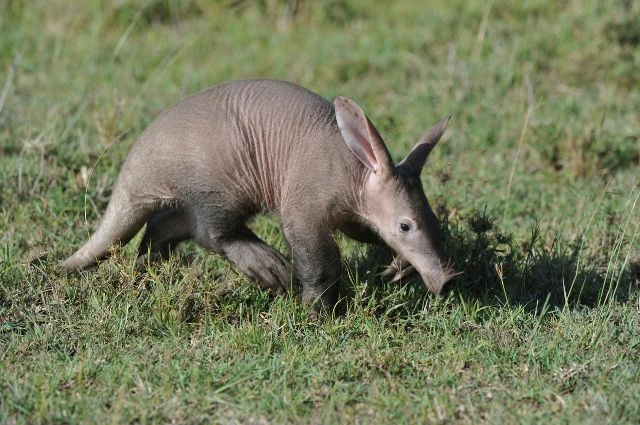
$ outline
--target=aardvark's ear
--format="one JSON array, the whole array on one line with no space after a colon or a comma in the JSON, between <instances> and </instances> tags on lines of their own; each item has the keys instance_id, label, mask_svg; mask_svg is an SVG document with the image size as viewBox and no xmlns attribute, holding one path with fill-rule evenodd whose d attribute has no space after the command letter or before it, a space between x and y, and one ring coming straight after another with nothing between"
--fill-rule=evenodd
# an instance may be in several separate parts
<instances>
[{"instance_id":1,"label":"aardvark's ear","mask_svg":"<svg viewBox=\"0 0 640 425\"><path fill-rule=\"evenodd\" d=\"M347 145L355 155L368 169L377 174L391 172L394 166L389 153L383 141L378 132L357 103L345 97L337 97L334 101L337 122L341 133Z\"/></svg>"},{"instance_id":2,"label":"aardvark's ear","mask_svg":"<svg viewBox=\"0 0 640 425\"><path fill-rule=\"evenodd\" d=\"M412 174L419 176L424 165L431 151L439 141L444 132L451 117L450 115L432 127L420 140L402 161L398 165L398 167L402 167L407 170Z\"/></svg>"}]
</instances>

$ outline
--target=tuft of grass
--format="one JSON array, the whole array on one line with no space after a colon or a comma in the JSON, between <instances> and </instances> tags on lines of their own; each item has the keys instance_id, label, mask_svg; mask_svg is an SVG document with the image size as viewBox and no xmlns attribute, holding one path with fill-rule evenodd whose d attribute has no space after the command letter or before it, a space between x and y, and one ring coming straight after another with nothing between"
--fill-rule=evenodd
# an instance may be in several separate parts
<instances>
[{"instance_id":1,"label":"tuft of grass","mask_svg":"<svg viewBox=\"0 0 640 425\"><path fill-rule=\"evenodd\" d=\"M635 423L640 415L640 237L640 155L638 6L635 2L471 1L391 2L383 7L369 0L245 1L155 0L75 3L59 0L35 3L15 1L0 2L0 414L0 423L491 423ZM137 238L98 267L75 276L63 275L55 266L96 229L121 164L136 137L161 110L190 93L225 80L260 76L285 79L307 86L330 99L341 94L357 99L383 134L394 159L400 159L430 125L451 113L455 117L424 172L424 187L442 223L447 255L458 274L444 297L434 297L414 278L391 285L379 277L391 254L338 237L344 254L343 298L334 316L315 318L290 295L274 297L258 289L221 258L189 243L173 258L140 274L133 267ZM286 243L274 217L258 217L251 226L269 243L286 253Z\"/></svg>"}]
</instances>

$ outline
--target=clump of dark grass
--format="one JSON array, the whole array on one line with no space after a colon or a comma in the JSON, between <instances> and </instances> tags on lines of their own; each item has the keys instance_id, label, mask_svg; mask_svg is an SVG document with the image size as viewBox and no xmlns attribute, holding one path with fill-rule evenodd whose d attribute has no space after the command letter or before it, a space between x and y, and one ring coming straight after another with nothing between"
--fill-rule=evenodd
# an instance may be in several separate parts
<instances>
[{"instance_id":1,"label":"clump of dark grass","mask_svg":"<svg viewBox=\"0 0 640 425\"><path fill-rule=\"evenodd\" d=\"M606 265L585 257L583 235L579 235L575 240L567 240L558 235L551 238L543 237L538 226L532 226L528 240L517 241L510 235L500 230L496 221L486 210L471 213L464 223L445 223L444 228L447 241L447 252L456 271L461 272L453 286L454 291L464 298L470 297L479 299L486 303L520 304L530 309L536 309L545 304L550 308L587 306L592 307L607 301L602 289L608 284ZM610 300L624 301L633 287L638 285L632 263L629 267L615 272L618 289Z\"/></svg>"}]
</instances>

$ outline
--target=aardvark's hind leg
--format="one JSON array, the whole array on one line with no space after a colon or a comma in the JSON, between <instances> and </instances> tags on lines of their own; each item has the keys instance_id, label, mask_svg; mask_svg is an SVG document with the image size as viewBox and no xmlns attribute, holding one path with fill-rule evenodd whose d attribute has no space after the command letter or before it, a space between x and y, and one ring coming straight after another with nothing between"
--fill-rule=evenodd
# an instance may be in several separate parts
<instances>
[{"instance_id":1,"label":"aardvark's hind leg","mask_svg":"<svg viewBox=\"0 0 640 425\"><path fill-rule=\"evenodd\" d=\"M183 210L175 208L166 208L155 213L148 221L144 236L138 251L137 265L141 267L145 266L148 262L155 262L161 260L167 260L170 254L180 242L190 238L191 236L191 221L189 215Z\"/></svg>"},{"instance_id":2,"label":"aardvark's hind leg","mask_svg":"<svg viewBox=\"0 0 640 425\"><path fill-rule=\"evenodd\" d=\"M264 242L245 226L241 225L236 231L231 234L227 233L214 239L203 240L201 236L197 242L219 253L234 263L238 270L260 286L275 293L281 293L287 291L292 285L292 267L288 260L279 252Z\"/></svg>"}]
</instances>

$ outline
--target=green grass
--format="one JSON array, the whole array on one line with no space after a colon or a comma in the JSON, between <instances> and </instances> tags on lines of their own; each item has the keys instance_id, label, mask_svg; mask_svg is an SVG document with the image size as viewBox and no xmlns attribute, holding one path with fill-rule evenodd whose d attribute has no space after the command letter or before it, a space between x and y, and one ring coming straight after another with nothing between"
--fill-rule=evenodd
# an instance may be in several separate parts
<instances>
[{"instance_id":1,"label":"green grass","mask_svg":"<svg viewBox=\"0 0 640 425\"><path fill-rule=\"evenodd\" d=\"M176 0L70 2L61 0L33 2L0 2L0 423L458 423L637 423L640 413L640 8L633 1L395 1L335 0L301 1L296 11L277 0L216 2ZM272 297L258 289L217 256L187 243L177 257L140 275L133 270L135 242L81 276L66 276L55 265L79 246L99 222L122 160L137 136L159 111L186 95L222 81L260 75L298 82L330 98L343 94L359 101L382 133L397 159L436 121L450 113L455 116L423 175L427 194L442 223L452 264L460 274L445 297L430 296L417 280L389 286L377 274L384 256L345 239L342 314L316 319L290 297ZM270 244L285 249L275 219L259 218L253 226Z\"/></svg>"}]
</instances>

